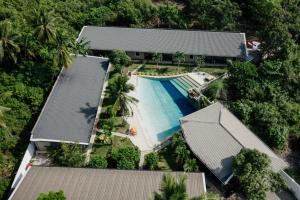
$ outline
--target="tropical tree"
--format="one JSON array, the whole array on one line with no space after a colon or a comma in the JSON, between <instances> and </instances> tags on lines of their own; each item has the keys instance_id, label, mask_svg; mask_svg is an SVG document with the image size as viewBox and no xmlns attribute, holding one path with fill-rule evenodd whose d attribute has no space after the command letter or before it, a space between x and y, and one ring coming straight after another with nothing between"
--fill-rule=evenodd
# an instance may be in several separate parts
<instances>
[{"instance_id":1,"label":"tropical tree","mask_svg":"<svg viewBox=\"0 0 300 200\"><path fill-rule=\"evenodd\" d=\"M279 174L274 173L271 168L271 161L267 155L256 150L246 149L242 149L237 156L233 159L233 171L234 177L239 183L242 190L248 199L253 200L266 200L266 193L269 191L275 191L275 192L279 191L285 187L285 183Z\"/></svg>"},{"instance_id":2,"label":"tropical tree","mask_svg":"<svg viewBox=\"0 0 300 200\"><path fill-rule=\"evenodd\" d=\"M157 52L153 54L153 55L152 59L155 63L156 61L157 69L159 68L159 64L158 66L159 62L161 62L162 58L162 54L161 53L157 53Z\"/></svg>"},{"instance_id":3,"label":"tropical tree","mask_svg":"<svg viewBox=\"0 0 300 200\"><path fill-rule=\"evenodd\" d=\"M178 69L180 65L180 64L185 61L185 56L183 52L181 52L177 51L175 54L175 56L174 56L177 62L178 67L177 65Z\"/></svg>"},{"instance_id":4,"label":"tropical tree","mask_svg":"<svg viewBox=\"0 0 300 200\"><path fill-rule=\"evenodd\" d=\"M146 155L145 156L145 165L146 169L155 170L158 168L159 157L157 153L156 152L152 152Z\"/></svg>"},{"instance_id":5,"label":"tropical tree","mask_svg":"<svg viewBox=\"0 0 300 200\"><path fill-rule=\"evenodd\" d=\"M117 148L113 148L111 152L111 157L116 164L117 169L130 169L132 170L137 168L139 163L140 157L140 152L138 148L137 147L127 146L129 147Z\"/></svg>"},{"instance_id":6,"label":"tropical tree","mask_svg":"<svg viewBox=\"0 0 300 200\"><path fill-rule=\"evenodd\" d=\"M162 182L160 188L160 192L156 192L155 191L153 200L187 200L188 198L186 186L186 176L177 176L179 177L172 176L169 174L165 174L163 177Z\"/></svg>"},{"instance_id":7,"label":"tropical tree","mask_svg":"<svg viewBox=\"0 0 300 200\"><path fill-rule=\"evenodd\" d=\"M20 51L20 48L16 42L17 36L13 31L12 25L10 21L6 20L0 23L0 61L12 61L13 63L17 63L17 53L21 52Z\"/></svg>"},{"instance_id":8,"label":"tropical tree","mask_svg":"<svg viewBox=\"0 0 300 200\"><path fill-rule=\"evenodd\" d=\"M89 162L88 166L94 168L98 168L102 169L107 168L108 164L107 160L105 159L107 158L105 158L100 155L94 154L96 155L91 155L91 158Z\"/></svg>"},{"instance_id":9,"label":"tropical tree","mask_svg":"<svg viewBox=\"0 0 300 200\"><path fill-rule=\"evenodd\" d=\"M39 41L43 42L47 42L54 41L56 36L55 23L55 21L59 18L53 17L53 12L48 12L43 9L39 9L34 11L34 28L35 26L34 34L38 39Z\"/></svg>"},{"instance_id":10,"label":"tropical tree","mask_svg":"<svg viewBox=\"0 0 300 200\"><path fill-rule=\"evenodd\" d=\"M200 56L196 56L196 61L195 59L196 67L199 69L204 66L205 62L205 56L201 56L200 54Z\"/></svg>"},{"instance_id":11,"label":"tropical tree","mask_svg":"<svg viewBox=\"0 0 300 200\"><path fill-rule=\"evenodd\" d=\"M189 158L190 154L190 152L187 147L186 145L178 145L175 149L175 154L176 158L175 158L178 165L182 166Z\"/></svg>"},{"instance_id":12,"label":"tropical tree","mask_svg":"<svg viewBox=\"0 0 300 200\"><path fill-rule=\"evenodd\" d=\"M73 57L71 55L71 51L69 47L68 40L61 30L56 32L55 45L55 49L53 58L53 62L54 66L59 67L63 67L66 69L71 65L73 61Z\"/></svg>"},{"instance_id":13,"label":"tropical tree","mask_svg":"<svg viewBox=\"0 0 300 200\"><path fill-rule=\"evenodd\" d=\"M56 147L50 147L49 150L49 156L54 163L63 166L76 167L80 167L84 166L85 162L85 156L84 151L81 145L77 144L71 144L63 143Z\"/></svg>"},{"instance_id":14,"label":"tropical tree","mask_svg":"<svg viewBox=\"0 0 300 200\"><path fill-rule=\"evenodd\" d=\"M90 43L90 41L86 41L86 39L84 38L82 38L78 41L74 41L76 42L72 43L72 47L73 51L75 54L76 55L87 55Z\"/></svg>"},{"instance_id":15,"label":"tropical tree","mask_svg":"<svg viewBox=\"0 0 300 200\"><path fill-rule=\"evenodd\" d=\"M197 162L195 159L190 159L186 160L186 161L183 167L183 168L185 172L193 172L198 171L198 167Z\"/></svg>"},{"instance_id":16,"label":"tropical tree","mask_svg":"<svg viewBox=\"0 0 300 200\"><path fill-rule=\"evenodd\" d=\"M42 193L38 196L37 200L66 200L66 198L63 191L60 191L56 192L51 191L47 193Z\"/></svg>"},{"instance_id":17,"label":"tropical tree","mask_svg":"<svg viewBox=\"0 0 300 200\"><path fill-rule=\"evenodd\" d=\"M134 90L134 86L131 84L126 83L129 79L128 77L123 75L119 75L113 80L111 84L109 84L108 89L107 91L110 97L114 102L114 103L112 107L112 116L116 116L118 112L119 113L120 113L122 117L133 114L132 113L131 104L138 102L139 101L135 98L128 95L129 92Z\"/></svg>"},{"instance_id":18,"label":"tropical tree","mask_svg":"<svg viewBox=\"0 0 300 200\"><path fill-rule=\"evenodd\" d=\"M0 127L5 128L6 128L5 119L5 113L10 110L11 110L10 108L2 106L0 106ZM0 97L1 99L6 98L12 95L12 93L10 92L7 92L0 94Z\"/></svg>"}]
</instances>

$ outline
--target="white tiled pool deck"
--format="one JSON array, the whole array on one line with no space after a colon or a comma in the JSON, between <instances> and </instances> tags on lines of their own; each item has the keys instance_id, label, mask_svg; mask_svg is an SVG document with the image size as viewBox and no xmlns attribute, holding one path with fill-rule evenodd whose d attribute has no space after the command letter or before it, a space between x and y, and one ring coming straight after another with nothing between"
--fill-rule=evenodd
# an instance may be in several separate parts
<instances>
[{"instance_id":1,"label":"white tiled pool deck","mask_svg":"<svg viewBox=\"0 0 300 200\"><path fill-rule=\"evenodd\" d=\"M130 125L130 127L135 127L137 130L137 135L135 136L128 136L135 145L142 151L150 151L154 149L157 146L161 144L160 142L150 137L146 127L143 123L145 123L145 120L143 120L143 117L139 110L138 105L138 103L136 104L131 105L133 113L133 115L127 118L127 121ZM204 79L210 75L206 73L200 72L196 72L187 74L201 85L204 85L205 83ZM139 81L138 80L138 76L134 75L132 75L129 80L128 82L134 85L135 86L135 90L130 92L129 95L138 99L137 88L139 87L138 85Z\"/></svg>"},{"instance_id":2,"label":"white tiled pool deck","mask_svg":"<svg viewBox=\"0 0 300 200\"><path fill-rule=\"evenodd\" d=\"M154 147L159 144L158 142L154 142L147 134L144 126L143 125L143 119L141 114L139 111L138 107L138 103L136 104L131 105L133 111L133 115L132 116L127 118L127 121L130 125L130 127L135 127L137 130L137 135L133 136L129 136L129 137L134 144L142 151L149 151L153 150ZM129 81L129 83L133 84L136 87L134 88L137 88L138 81L138 76L134 75L132 75ZM137 96L136 89L129 93L130 96L137 98Z\"/></svg>"}]
</instances>

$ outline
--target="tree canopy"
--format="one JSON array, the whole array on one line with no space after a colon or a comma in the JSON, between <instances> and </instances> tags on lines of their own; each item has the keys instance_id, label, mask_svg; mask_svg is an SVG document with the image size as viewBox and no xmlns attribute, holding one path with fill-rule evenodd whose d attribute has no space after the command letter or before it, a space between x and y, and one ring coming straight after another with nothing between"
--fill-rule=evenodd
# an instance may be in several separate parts
<instances>
[{"instance_id":1,"label":"tree canopy","mask_svg":"<svg viewBox=\"0 0 300 200\"><path fill-rule=\"evenodd\" d=\"M234 158L233 163L233 170L234 178L236 178L239 183L242 190L246 196L250 200L262 200L266 199L266 193L269 191L278 191L282 189L285 185L279 174L274 173L271 169L271 161L266 154L258 152L258 150L242 149L238 155Z\"/></svg>"}]
</instances>

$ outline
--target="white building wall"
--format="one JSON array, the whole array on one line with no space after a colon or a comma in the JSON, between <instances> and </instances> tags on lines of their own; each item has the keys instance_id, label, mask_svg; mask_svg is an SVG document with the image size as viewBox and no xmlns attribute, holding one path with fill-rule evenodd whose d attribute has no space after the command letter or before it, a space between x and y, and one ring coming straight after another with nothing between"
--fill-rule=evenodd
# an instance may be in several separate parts
<instances>
[{"instance_id":1,"label":"white building wall","mask_svg":"<svg viewBox=\"0 0 300 200\"><path fill-rule=\"evenodd\" d=\"M35 147L33 143L31 141L28 146L18 170L16 174L11 188L15 188L19 182L26 174L29 166L27 165L31 162L30 161L34 155L35 151Z\"/></svg>"},{"instance_id":2,"label":"white building wall","mask_svg":"<svg viewBox=\"0 0 300 200\"><path fill-rule=\"evenodd\" d=\"M290 191L292 191L292 192L298 200L300 200L300 185L292 178L286 173L282 170L280 173L284 180L285 180Z\"/></svg>"}]
</instances>

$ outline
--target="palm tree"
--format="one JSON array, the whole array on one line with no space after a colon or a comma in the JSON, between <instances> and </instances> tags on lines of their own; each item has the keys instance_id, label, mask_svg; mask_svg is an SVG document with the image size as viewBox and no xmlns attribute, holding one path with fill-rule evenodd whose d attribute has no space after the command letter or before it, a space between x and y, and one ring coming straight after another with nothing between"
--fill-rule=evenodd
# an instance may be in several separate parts
<instances>
[{"instance_id":1,"label":"palm tree","mask_svg":"<svg viewBox=\"0 0 300 200\"><path fill-rule=\"evenodd\" d=\"M183 52L181 52L177 51L175 54L175 56L174 56L177 62L178 66L177 66L179 70L179 68L180 64L185 61L185 56Z\"/></svg>"},{"instance_id":2,"label":"palm tree","mask_svg":"<svg viewBox=\"0 0 300 200\"><path fill-rule=\"evenodd\" d=\"M5 113L11 109L3 106L0 106L0 127L5 128L6 128L5 119L4 120L5 116ZM13 94L10 92L6 92L1 94L0 93L0 98L7 98L11 96Z\"/></svg>"},{"instance_id":3,"label":"palm tree","mask_svg":"<svg viewBox=\"0 0 300 200\"><path fill-rule=\"evenodd\" d=\"M64 38L64 36L62 32L61 31L57 31L56 34L55 43L56 41L56 47L55 54L53 57L53 62L54 66L59 67L63 66L66 69L71 65L73 61L73 56L72 58L71 53L67 43L67 38Z\"/></svg>"},{"instance_id":4,"label":"palm tree","mask_svg":"<svg viewBox=\"0 0 300 200\"><path fill-rule=\"evenodd\" d=\"M157 192L154 193L154 200L187 200L188 198L186 187L186 176L182 176L176 177L172 176L169 174L165 174L163 177L159 193Z\"/></svg>"},{"instance_id":5,"label":"palm tree","mask_svg":"<svg viewBox=\"0 0 300 200\"><path fill-rule=\"evenodd\" d=\"M179 145L181 146L177 146L175 149L176 161L179 165L183 165L185 162L189 157L190 152L185 145Z\"/></svg>"},{"instance_id":6,"label":"palm tree","mask_svg":"<svg viewBox=\"0 0 300 200\"><path fill-rule=\"evenodd\" d=\"M35 57L35 56L34 52L29 48L33 45L31 45L32 36L30 34L26 33L21 37L22 44L20 46L20 53L22 57L26 59Z\"/></svg>"},{"instance_id":7,"label":"palm tree","mask_svg":"<svg viewBox=\"0 0 300 200\"><path fill-rule=\"evenodd\" d=\"M157 53L157 52L153 54L152 60L156 62L157 68L157 70L159 66L158 65L159 61L160 63L162 59L162 54L161 53Z\"/></svg>"},{"instance_id":8,"label":"palm tree","mask_svg":"<svg viewBox=\"0 0 300 200\"><path fill-rule=\"evenodd\" d=\"M185 172L193 172L198 171L198 167L197 162L195 159L190 159L186 160L186 161L183 167Z\"/></svg>"},{"instance_id":9,"label":"palm tree","mask_svg":"<svg viewBox=\"0 0 300 200\"><path fill-rule=\"evenodd\" d=\"M119 113L124 117L129 114L132 114L131 104L138 102L139 101L135 98L128 95L129 92L134 90L134 86L132 84L128 84L127 81L129 80L127 76L121 75L120 75L115 78L111 84L109 84L107 92L109 93L110 97L114 102L112 109L112 114L114 117L118 113Z\"/></svg>"},{"instance_id":10,"label":"palm tree","mask_svg":"<svg viewBox=\"0 0 300 200\"><path fill-rule=\"evenodd\" d=\"M17 57L16 53L19 53L20 51L19 45L15 43L15 41L17 36L13 31L11 22L7 20L4 21L0 23L0 61L4 62L2 61L5 59L6 59L15 63L17 62Z\"/></svg>"},{"instance_id":11,"label":"palm tree","mask_svg":"<svg viewBox=\"0 0 300 200\"><path fill-rule=\"evenodd\" d=\"M55 23L54 23L58 18L53 17L52 12L47 12L43 9L38 9L40 10L35 10L34 14L35 16L35 29L34 34L38 39L39 41L43 42L47 42L54 41L56 36L55 33Z\"/></svg>"},{"instance_id":12,"label":"palm tree","mask_svg":"<svg viewBox=\"0 0 300 200\"><path fill-rule=\"evenodd\" d=\"M76 41L72 44L72 48L75 54L76 55L80 54L81 55L86 55L88 51L90 43L90 41L86 41L86 38L82 38L78 41Z\"/></svg>"}]
</instances>

